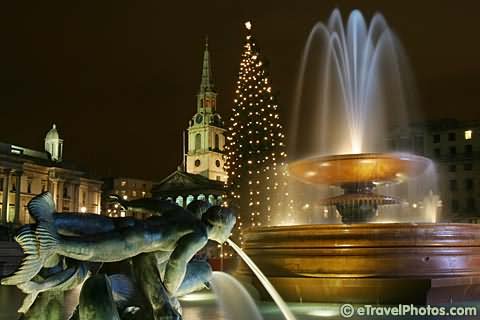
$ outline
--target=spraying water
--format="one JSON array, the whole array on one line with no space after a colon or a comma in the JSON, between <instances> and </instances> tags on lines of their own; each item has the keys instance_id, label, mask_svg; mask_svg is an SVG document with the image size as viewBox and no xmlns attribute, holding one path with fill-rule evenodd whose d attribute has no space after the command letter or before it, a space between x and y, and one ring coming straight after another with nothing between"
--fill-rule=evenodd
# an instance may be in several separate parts
<instances>
[{"instance_id":1,"label":"spraying water","mask_svg":"<svg viewBox=\"0 0 480 320\"><path fill-rule=\"evenodd\" d=\"M292 161L310 157L369 153L414 152L423 155L425 142L422 135L409 126L409 121L418 119L415 92L408 61L401 43L381 14L377 13L368 22L359 10L352 11L345 24L339 10L334 10L327 23L318 22L312 29L306 42L301 62L295 97L290 134L289 153ZM433 164L423 176L396 185L373 182L378 192L401 200L401 204L383 205L377 210L375 221L408 222L435 221L436 201L427 199L428 205L424 206L425 196L432 190L434 194L438 192L435 168ZM289 181L289 193L298 206L294 224L315 223L340 223L340 217L335 207L326 205L318 200L342 195L344 191L336 186L319 184L310 186L294 181ZM281 214L274 224L289 224Z\"/></svg>"},{"instance_id":2,"label":"spraying water","mask_svg":"<svg viewBox=\"0 0 480 320\"><path fill-rule=\"evenodd\" d=\"M235 278L228 274L221 272L213 272L211 283L213 290L217 297L220 307L229 320L242 320L246 319L257 320L263 320L263 319L253 299L242 285Z\"/></svg>"},{"instance_id":3,"label":"spraying water","mask_svg":"<svg viewBox=\"0 0 480 320\"><path fill-rule=\"evenodd\" d=\"M386 136L392 127L404 127L407 123L407 113L412 111L413 104L411 82L408 64L401 45L381 14L375 14L369 24L358 10L352 11L345 26L339 10L334 10L327 24L317 23L312 30L306 44L300 70L296 96L293 127L290 144L292 148L305 148L301 150L290 150L291 155L298 156L325 154L329 155L386 151Z\"/></svg>"},{"instance_id":4,"label":"spraying water","mask_svg":"<svg viewBox=\"0 0 480 320\"><path fill-rule=\"evenodd\" d=\"M285 302L272 285L267 278L245 252L234 243L231 239L227 239L228 244L231 246L242 259L250 268L254 273L267 291L270 295L279 308L286 320L296 320L295 316L291 312Z\"/></svg>"}]
</instances>

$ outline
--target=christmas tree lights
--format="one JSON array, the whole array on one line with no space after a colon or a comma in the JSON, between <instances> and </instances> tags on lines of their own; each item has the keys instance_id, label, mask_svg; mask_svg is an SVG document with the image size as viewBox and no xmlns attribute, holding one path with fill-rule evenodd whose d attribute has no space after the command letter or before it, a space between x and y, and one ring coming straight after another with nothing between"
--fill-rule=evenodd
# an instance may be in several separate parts
<instances>
[{"instance_id":1,"label":"christmas tree lights","mask_svg":"<svg viewBox=\"0 0 480 320\"><path fill-rule=\"evenodd\" d=\"M227 197L228 205L234 208L237 213L237 233L241 245L243 242L241 231L245 228L272 225L273 215L282 204L281 199L285 199L289 196L286 190L286 172L284 168L287 155L285 149L283 127L280 123L280 117L265 62L255 42L252 32L252 26L251 22L246 22L246 39L241 57L240 67L236 84L234 103L231 116L228 122L228 133L226 147L226 168L228 175L227 185L228 191Z\"/></svg>"}]
</instances>

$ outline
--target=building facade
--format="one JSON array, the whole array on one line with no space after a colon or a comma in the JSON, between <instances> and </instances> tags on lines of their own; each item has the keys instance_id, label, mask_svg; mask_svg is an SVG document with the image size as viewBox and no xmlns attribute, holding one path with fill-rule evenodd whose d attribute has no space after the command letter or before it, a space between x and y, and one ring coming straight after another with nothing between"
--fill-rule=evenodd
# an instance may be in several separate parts
<instances>
[{"instance_id":1,"label":"building facade","mask_svg":"<svg viewBox=\"0 0 480 320\"><path fill-rule=\"evenodd\" d=\"M440 196L442 203L442 215L439 221L480 222L480 121L459 121L451 119L441 120L409 125L408 129L395 131L390 139L390 145L393 150L410 151L434 160L436 166Z\"/></svg>"},{"instance_id":2,"label":"building facade","mask_svg":"<svg viewBox=\"0 0 480 320\"><path fill-rule=\"evenodd\" d=\"M212 205L220 205L222 202L222 197L224 193L224 186L223 182L209 179L201 175L184 172L180 166L178 169L158 183L153 186L152 193L154 198L168 200L176 203L180 206L186 208L191 201L200 200L207 201Z\"/></svg>"},{"instance_id":3,"label":"building facade","mask_svg":"<svg viewBox=\"0 0 480 320\"><path fill-rule=\"evenodd\" d=\"M104 184L103 185L102 192L104 196L112 195L116 195L120 197L124 200L134 200L142 198L148 198L152 197L152 191L153 181L126 177L117 177L113 178L109 178L103 179ZM102 214L115 217L125 216L125 212L121 211L119 207L105 200L102 207Z\"/></svg>"},{"instance_id":4,"label":"building facade","mask_svg":"<svg viewBox=\"0 0 480 320\"><path fill-rule=\"evenodd\" d=\"M63 141L59 136L56 126L54 124L52 128L47 134L45 140L45 151L38 151L10 144L0 143L0 198L1 202L0 223L24 224L33 222L26 208L27 204L34 196L47 191L51 192L55 201L57 212L75 212L100 214L102 182L88 177L84 171L78 169L71 164L63 160Z\"/></svg>"},{"instance_id":5,"label":"building facade","mask_svg":"<svg viewBox=\"0 0 480 320\"><path fill-rule=\"evenodd\" d=\"M208 47L208 41L204 50L202 74L199 92L197 95L197 111L190 122L187 131L188 139L186 160L186 173L199 174L211 180L215 180L225 182L227 179L227 175L224 169L225 156L224 158L225 132L224 125L221 116L216 112L217 96L212 79Z\"/></svg>"}]
</instances>

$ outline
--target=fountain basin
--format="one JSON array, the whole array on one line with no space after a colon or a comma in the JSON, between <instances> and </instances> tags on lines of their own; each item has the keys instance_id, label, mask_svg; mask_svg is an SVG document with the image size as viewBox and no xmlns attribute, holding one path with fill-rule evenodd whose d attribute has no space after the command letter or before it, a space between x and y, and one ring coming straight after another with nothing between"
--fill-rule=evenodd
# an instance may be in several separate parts
<instances>
[{"instance_id":1,"label":"fountain basin","mask_svg":"<svg viewBox=\"0 0 480 320\"><path fill-rule=\"evenodd\" d=\"M453 301L467 301L480 299L480 225L466 224L393 224L317 225L306 225L257 228L244 233L244 250L266 275L285 300L292 301L369 303L446 303ZM247 267L241 263L235 273L241 277L248 277L255 286L262 292L261 286L255 281Z\"/></svg>"},{"instance_id":2,"label":"fountain basin","mask_svg":"<svg viewBox=\"0 0 480 320\"><path fill-rule=\"evenodd\" d=\"M376 183L374 184L393 183L398 183L402 182L409 177L415 177L422 174L432 162L427 158L407 153L364 153L362 154L353 154L322 156L314 157L296 161L288 165L290 174L301 181L308 184L345 186L350 185Z\"/></svg>"},{"instance_id":3,"label":"fountain basin","mask_svg":"<svg viewBox=\"0 0 480 320\"><path fill-rule=\"evenodd\" d=\"M400 183L411 177L416 177L424 173L432 163L428 158L407 153L365 153L361 154L351 154L314 157L296 161L288 165L288 169L291 175L304 183L316 185L331 185L341 187L344 191L343 195L323 199L322 203L326 205L334 205L342 217L342 222L347 224L356 223L366 223L371 221L375 215L379 205L394 204L398 202L396 198L375 193L375 186L390 183Z\"/></svg>"}]
</instances>

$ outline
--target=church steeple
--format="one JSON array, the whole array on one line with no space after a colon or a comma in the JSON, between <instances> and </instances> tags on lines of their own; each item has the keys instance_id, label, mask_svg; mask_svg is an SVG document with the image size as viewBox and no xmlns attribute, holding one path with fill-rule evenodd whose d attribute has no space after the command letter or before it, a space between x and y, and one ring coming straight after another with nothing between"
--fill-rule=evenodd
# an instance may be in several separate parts
<instances>
[{"instance_id":1,"label":"church steeple","mask_svg":"<svg viewBox=\"0 0 480 320\"><path fill-rule=\"evenodd\" d=\"M208 43L208 35L205 39L205 46L203 58L202 75L201 79L200 90L199 92L200 94L214 91L214 86L213 84L211 70L209 58Z\"/></svg>"},{"instance_id":2,"label":"church steeple","mask_svg":"<svg viewBox=\"0 0 480 320\"><path fill-rule=\"evenodd\" d=\"M203 59L200 87L197 97L197 111L190 122L187 130L188 134L188 144L186 158L186 173L199 174L213 180L226 181L227 177L223 165L225 160L223 155L224 150L225 138L222 118L216 111L216 99L217 95L214 88L210 62L208 43L208 38L206 38Z\"/></svg>"},{"instance_id":3,"label":"church steeple","mask_svg":"<svg viewBox=\"0 0 480 320\"><path fill-rule=\"evenodd\" d=\"M200 113L208 113L214 111L216 108L216 93L214 87L212 74L210 62L210 57L208 47L208 37L206 37L205 42L205 47L203 57L201 80L199 92L197 96L197 111Z\"/></svg>"}]
</instances>

